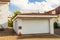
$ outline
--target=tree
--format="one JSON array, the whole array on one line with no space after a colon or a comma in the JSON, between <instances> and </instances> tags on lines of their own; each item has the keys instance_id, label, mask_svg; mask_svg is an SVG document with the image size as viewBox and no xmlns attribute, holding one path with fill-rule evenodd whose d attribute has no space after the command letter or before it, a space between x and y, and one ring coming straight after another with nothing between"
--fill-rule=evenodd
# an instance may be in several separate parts
<instances>
[{"instance_id":1,"label":"tree","mask_svg":"<svg viewBox=\"0 0 60 40\"><path fill-rule=\"evenodd\" d=\"M14 17L13 15L9 21L8 19L8 25L9 27L13 27L13 23L12 19L13 19L19 14L21 14L21 12L17 11L15 12L14 13Z\"/></svg>"},{"instance_id":2,"label":"tree","mask_svg":"<svg viewBox=\"0 0 60 40\"><path fill-rule=\"evenodd\" d=\"M19 14L21 14L21 12L17 11L15 11L14 14L14 16L12 16L12 20L14 18Z\"/></svg>"}]
</instances>

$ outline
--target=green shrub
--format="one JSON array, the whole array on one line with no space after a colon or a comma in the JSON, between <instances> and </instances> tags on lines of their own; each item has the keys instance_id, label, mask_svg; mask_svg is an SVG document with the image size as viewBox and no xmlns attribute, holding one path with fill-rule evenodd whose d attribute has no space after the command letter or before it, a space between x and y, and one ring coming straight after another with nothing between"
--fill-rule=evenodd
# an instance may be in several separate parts
<instances>
[{"instance_id":1,"label":"green shrub","mask_svg":"<svg viewBox=\"0 0 60 40\"><path fill-rule=\"evenodd\" d=\"M54 22L54 28L58 28L58 26L57 22Z\"/></svg>"},{"instance_id":2,"label":"green shrub","mask_svg":"<svg viewBox=\"0 0 60 40\"><path fill-rule=\"evenodd\" d=\"M13 21L12 21L18 14L22 14L21 13L20 11L15 11L13 17L12 15L11 20L8 20L8 25L9 27L13 27Z\"/></svg>"}]
</instances>

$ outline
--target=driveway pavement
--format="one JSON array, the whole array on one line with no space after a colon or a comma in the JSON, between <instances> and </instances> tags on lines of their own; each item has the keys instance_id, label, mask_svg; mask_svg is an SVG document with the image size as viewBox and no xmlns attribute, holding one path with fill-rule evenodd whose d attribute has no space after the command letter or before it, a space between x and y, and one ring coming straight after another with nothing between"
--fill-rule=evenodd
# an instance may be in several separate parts
<instances>
[{"instance_id":1,"label":"driveway pavement","mask_svg":"<svg viewBox=\"0 0 60 40\"><path fill-rule=\"evenodd\" d=\"M60 40L60 36L59 36L55 34L54 35L48 34L37 34L33 35L30 35L18 36L18 40Z\"/></svg>"},{"instance_id":2,"label":"driveway pavement","mask_svg":"<svg viewBox=\"0 0 60 40\"><path fill-rule=\"evenodd\" d=\"M40 34L36 35L38 34L32 35L23 35L18 37L19 40L60 40L60 28L56 28L58 29L55 29L55 34L54 35L48 34Z\"/></svg>"},{"instance_id":3,"label":"driveway pavement","mask_svg":"<svg viewBox=\"0 0 60 40\"><path fill-rule=\"evenodd\" d=\"M60 40L60 38L33 38L27 39L29 38L25 39L17 39L20 40Z\"/></svg>"},{"instance_id":4,"label":"driveway pavement","mask_svg":"<svg viewBox=\"0 0 60 40\"><path fill-rule=\"evenodd\" d=\"M22 39L33 38L60 38L60 36L59 36L55 34L51 35L53 34L24 34L26 35L18 36L18 39Z\"/></svg>"},{"instance_id":5,"label":"driveway pavement","mask_svg":"<svg viewBox=\"0 0 60 40\"><path fill-rule=\"evenodd\" d=\"M56 28L55 30L55 34L59 35L60 37L60 28Z\"/></svg>"},{"instance_id":6,"label":"driveway pavement","mask_svg":"<svg viewBox=\"0 0 60 40\"><path fill-rule=\"evenodd\" d=\"M0 31L0 40L17 40L17 36L16 33L11 29L13 28L10 28L6 29L4 31Z\"/></svg>"},{"instance_id":7,"label":"driveway pavement","mask_svg":"<svg viewBox=\"0 0 60 40\"><path fill-rule=\"evenodd\" d=\"M17 36L15 32L14 32L12 28L9 28L3 31L0 31L0 40L60 40L60 29L55 29L55 34L54 35L48 34L37 34L27 35Z\"/></svg>"}]
</instances>

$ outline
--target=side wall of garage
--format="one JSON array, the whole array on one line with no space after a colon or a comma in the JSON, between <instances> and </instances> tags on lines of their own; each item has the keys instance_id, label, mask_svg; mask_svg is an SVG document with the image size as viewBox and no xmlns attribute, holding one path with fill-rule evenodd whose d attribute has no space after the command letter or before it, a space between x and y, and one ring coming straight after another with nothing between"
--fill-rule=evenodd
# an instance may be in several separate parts
<instances>
[{"instance_id":1,"label":"side wall of garage","mask_svg":"<svg viewBox=\"0 0 60 40\"><path fill-rule=\"evenodd\" d=\"M15 19L13 22L13 27L14 31L18 34L18 23Z\"/></svg>"}]
</instances>

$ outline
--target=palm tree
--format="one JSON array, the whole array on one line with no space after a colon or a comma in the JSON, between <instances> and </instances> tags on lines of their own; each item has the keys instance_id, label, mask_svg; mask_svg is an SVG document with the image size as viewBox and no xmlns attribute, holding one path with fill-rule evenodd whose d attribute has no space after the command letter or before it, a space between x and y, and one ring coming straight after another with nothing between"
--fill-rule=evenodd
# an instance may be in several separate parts
<instances>
[{"instance_id":1,"label":"palm tree","mask_svg":"<svg viewBox=\"0 0 60 40\"><path fill-rule=\"evenodd\" d=\"M15 11L14 14L14 16L12 16L12 20L14 18L19 14L21 14L21 12L19 11Z\"/></svg>"}]
</instances>

